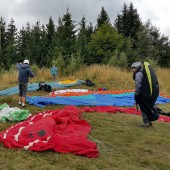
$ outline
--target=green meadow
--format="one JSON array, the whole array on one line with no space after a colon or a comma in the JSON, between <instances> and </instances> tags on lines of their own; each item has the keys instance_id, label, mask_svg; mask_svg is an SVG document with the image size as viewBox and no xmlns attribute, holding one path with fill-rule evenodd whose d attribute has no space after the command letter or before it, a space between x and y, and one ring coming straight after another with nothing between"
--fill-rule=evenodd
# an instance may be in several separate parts
<instances>
[{"instance_id":1,"label":"green meadow","mask_svg":"<svg viewBox=\"0 0 170 170\"><path fill-rule=\"evenodd\" d=\"M170 123L157 121L153 123L153 127L145 128L136 127L142 122L141 116L118 113L114 114L102 113L84 113L82 118L89 122L92 127L91 133L88 135L89 140L97 143L98 149L100 154L98 158L90 158L69 154L63 154L51 151L37 152L29 151L18 149L8 149L0 142L0 169L7 170L29 170L33 169L40 170L85 170L170 170ZM109 90L130 90L134 88L134 84L131 71L102 65L93 65L89 67L83 68L72 75L64 76L59 73L58 81L66 80L68 79L73 80L78 79L82 80L89 79L93 81L96 85L95 87L89 87L82 85L70 88L78 88L96 90L101 87L105 87ZM156 71L159 81L161 94L170 95L170 79L168 79L170 73L170 69L164 69L158 68ZM0 74L0 90L15 86L17 85L17 80L18 72L14 70L15 71ZM49 70L44 68L37 70L36 77L30 80L30 82L38 82L43 81L47 82L52 81ZM0 96L0 104L6 103L11 107L18 107L18 94L10 96ZM27 104L26 108L33 114L46 110L53 110L65 107L66 106L60 105L47 106L44 108L39 108L39 107ZM0 123L0 131L4 130L16 122L7 122L5 123ZM36 92L28 92L28 95L47 95L47 93L42 91ZM170 104L158 105L165 111L170 111Z\"/></svg>"}]
</instances>

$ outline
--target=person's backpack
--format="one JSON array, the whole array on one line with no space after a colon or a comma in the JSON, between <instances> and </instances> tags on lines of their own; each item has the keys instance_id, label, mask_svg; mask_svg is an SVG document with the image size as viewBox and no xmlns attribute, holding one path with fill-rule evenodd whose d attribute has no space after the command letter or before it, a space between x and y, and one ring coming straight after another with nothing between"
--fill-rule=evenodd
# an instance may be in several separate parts
<instances>
[{"instance_id":1,"label":"person's backpack","mask_svg":"<svg viewBox=\"0 0 170 170\"><path fill-rule=\"evenodd\" d=\"M164 112L163 110L158 107L156 107L159 113L159 114L167 116L170 116L170 112Z\"/></svg>"},{"instance_id":2,"label":"person's backpack","mask_svg":"<svg viewBox=\"0 0 170 170\"><path fill-rule=\"evenodd\" d=\"M151 121L155 121L161 116L159 115L160 113L156 106L155 105L152 109L152 113L151 113L147 115L150 122Z\"/></svg>"},{"instance_id":3,"label":"person's backpack","mask_svg":"<svg viewBox=\"0 0 170 170\"><path fill-rule=\"evenodd\" d=\"M52 92L52 90L50 85L45 84L45 85L43 90L47 92Z\"/></svg>"},{"instance_id":4,"label":"person's backpack","mask_svg":"<svg viewBox=\"0 0 170 170\"><path fill-rule=\"evenodd\" d=\"M51 86L47 84L44 82L40 82L39 85L39 89L37 89L37 91L42 90L48 92L52 92Z\"/></svg>"},{"instance_id":5,"label":"person's backpack","mask_svg":"<svg viewBox=\"0 0 170 170\"><path fill-rule=\"evenodd\" d=\"M88 86L95 86L95 85L90 79L86 79L85 81L85 85Z\"/></svg>"}]
</instances>

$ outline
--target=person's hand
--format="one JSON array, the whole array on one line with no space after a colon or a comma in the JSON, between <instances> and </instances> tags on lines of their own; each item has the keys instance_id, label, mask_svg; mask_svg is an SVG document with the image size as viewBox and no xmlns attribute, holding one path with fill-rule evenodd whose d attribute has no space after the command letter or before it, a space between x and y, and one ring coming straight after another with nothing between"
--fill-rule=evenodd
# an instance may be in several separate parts
<instances>
[{"instance_id":1,"label":"person's hand","mask_svg":"<svg viewBox=\"0 0 170 170\"><path fill-rule=\"evenodd\" d=\"M136 101L139 95L136 91L134 94L134 100Z\"/></svg>"},{"instance_id":2,"label":"person's hand","mask_svg":"<svg viewBox=\"0 0 170 170\"><path fill-rule=\"evenodd\" d=\"M136 102L135 104L136 106L136 110L138 113L139 107L139 106Z\"/></svg>"}]
</instances>

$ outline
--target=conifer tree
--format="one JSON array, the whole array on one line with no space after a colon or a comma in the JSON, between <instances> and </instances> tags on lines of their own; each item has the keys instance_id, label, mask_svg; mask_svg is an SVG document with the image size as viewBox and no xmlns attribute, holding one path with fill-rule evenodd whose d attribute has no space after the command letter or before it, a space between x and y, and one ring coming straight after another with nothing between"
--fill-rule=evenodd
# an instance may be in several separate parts
<instances>
[{"instance_id":1,"label":"conifer tree","mask_svg":"<svg viewBox=\"0 0 170 170\"><path fill-rule=\"evenodd\" d=\"M5 64L4 61L4 59L5 55L4 55L6 44L6 30L5 32L6 28L6 23L2 17L0 19L0 67L3 68Z\"/></svg>"},{"instance_id":2,"label":"conifer tree","mask_svg":"<svg viewBox=\"0 0 170 170\"><path fill-rule=\"evenodd\" d=\"M170 42L168 38L169 37L165 37L167 36L161 34L159 29L155 26L152 25L150 21L149 20L146 24L146 28L148 32L148 36L150 41L151 47L153 47L154 50L151 53L151 58L155 60L157 59L159 64L159 65L168 67L169 65L170 67Z\"/></svg>"},{"instance_id":3,"label":"conifer tree","mask_svg":"<svg viewBox=\"0 0 170 170\"><path fill-rule=\"evenodd\" d=\"M26 25L26 27L22 27L22 28L19 33L18 40L18 49L20 56L20 58L25 58L29 59L33 57L31 57L33 54L33 46L32 41L33 43L33 37L31 37L31 31L32 31L30 27L30 23L28 22Z\"/></svg>"},{"instance_id":4,"label":"conifer tree","mask_svg":"<svg viewBox=\"0 0 170 170\"><path fill-rule=\"evenodd\" d=\"M79 32L77 38L77 49L79 50L77 50L80 55L83 61L84 59L87 54L87 43L88 45L87 35L86 20L87 19L83 16L79 24L80 28L79 27Z\"/></svg>"},{"instance_id":5,"label":"conifer tree","mask_svg":"<svg viewBox=\"0 0 170 170\"><path fill-rule=\"evenodd\" d=\"M90 42L92 34L94 33L93 28L93 26L91 22L89 23L91 24L87 25L86 32L87 42Z\"/></svg>"},{"instance_id":6,"label":"conifer tree","mask_svg":"<svg viewBox=\"0 0 170 170\"><path fill-rule=\"evenodd\" d=\"M41 34L42 34L41 30L40 21L37 21L35 25L33 27L31 32L32 46L31 45L32 54L30 60L31 58L32 63L34 63L38 65L40 65L41 57L41 49L42 51L41 46Z\"/></svg>"},{"instance_id":7,"label":"conifer tree","mask_svg":"<svg viewBox=\"0 0 170 170\"><path fill-rule=\"evenodd\" d=\"M67 11L65 15L61 18L59 18L57 30L56 37L56 46L55 53L57 52L59 54L63 55L64 59L65 59L66 63L68 62L70 57L71 57L71 54L76 53L76 34L75 36L76 31L75 27L74 22L72 19L72 17L67 8Z\"/></svg>"},{"instance_id":8,"label":"conifer tree","mask_svg":"<svg viewBox=\"0 0 170 170\"><path fill-rule=\"evenodd\" d=\"M46 39L44 36L44 40L45 42L43 44L44 48L41 50L45 51L43 52L44 56L44 62L41 64L47 66L51 66L52 64L54 54L55 44L55 27L54 22L52 18L53 17L50 17L47 25L46 26Z\"/></svg>"},{"instance_id":9,"label":"conifer tree","mask_svg":"<svg viewBox=\"0 0 170 170\"><path fill-rule=\"evenodd\" d=\"M17 55L16 50L17 52L17 29L14 23L15 22L13 18L12 17L6 31L6 46L4 50L4 61L3 59L4 67L5 69L9 69L11 65L16 63L18 59L16 56Z\"/></svg>"},{"instance_id":10,"label":"conifer tree","mask_svg":"<svg viewBox=\"0 0 170 170\"><path fill-rule=\"evenodd\" d=\"M136 40L136 35L139 30L140 32L140 28L142 24L138 14L137 9L135 9L132 3L131 3L129 7L129 9L125 3L122 11L122 14L118 14L114 24L116 29L117 29L118 33L123 35L127 37L129 37L135 40Z\"/></svg>"},{"instance_id":11,"label":"conifer tree","mask_svg":"<svg viewBox=\"0 0 170 170\"><path fill-rule=\"evenodd\" d=\"M106 64L113 55L116 49L118 52L119 53L128 51L130 47L130 43L126 37L125 39L122 35L118 34L114 27L110 24L104 24L92 35L92 39L88 45L88 49L89 53L87 60L87 64Z\"/></svg>"},{"instance_id":12,"label":"conifer tree","mask_svg":"<svg viewBox=\"0 0 170 170\"><path fill-rule=\"evenodd\" d=\"M131 39L131 51L129 51L131 54L131 58L129 58L129 61L132 62L138 57L135 53L136 49L137 51L138 49L137 43L139 42L138 37L138 32L140 32L141 31L142 23L139 17L139 15L137 11L137 9L135 9L132 2L128 8L126 4L124 4L123 9L121 14L118 14L114 25L117 30L119 34L123 35L123 36Z\"/></svg>"},{"instance_id":13,"label":"conifer tree","mask_svg":"<svg viewBox=\"0 0 170 170\"><path fill-rule=\"evenodd\" d=\"M110 21L110 19L105 9L104 8L103 6L99 15L98 14L97 23L97 28L95 29L97 29L103 25L105 23L107 23L107 25Z\"/></svg>"}]
</instances>

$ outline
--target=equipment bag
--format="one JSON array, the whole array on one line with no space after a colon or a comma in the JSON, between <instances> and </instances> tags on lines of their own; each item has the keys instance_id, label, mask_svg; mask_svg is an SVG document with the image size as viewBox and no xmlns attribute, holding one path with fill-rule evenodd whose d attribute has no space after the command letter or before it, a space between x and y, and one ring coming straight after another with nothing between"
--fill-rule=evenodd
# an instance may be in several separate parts
<instances>
[{"instance_id":1,"label":"equipment bag","mask_svg":"<svg viewBox=\"0 0 170 170\"><path fill-rule=\"evenodd\" d=\"M95 86L95 85L90 79L86 79L85 84L87 86Z\"/></svg>"},{"instance_id":2,"label":"equipment bag","mask_svg":"<svg viewBox=\"0 0 170 170\"><path fill-rule=\"evenodd\" d=\"M37 89L37 91L42 90L48 92L52 92L51 86L47 84L44 82L40 82L39 85L39 89Z\"/></svg>"}]
</instances>

